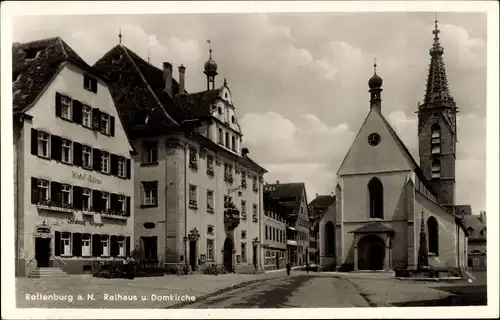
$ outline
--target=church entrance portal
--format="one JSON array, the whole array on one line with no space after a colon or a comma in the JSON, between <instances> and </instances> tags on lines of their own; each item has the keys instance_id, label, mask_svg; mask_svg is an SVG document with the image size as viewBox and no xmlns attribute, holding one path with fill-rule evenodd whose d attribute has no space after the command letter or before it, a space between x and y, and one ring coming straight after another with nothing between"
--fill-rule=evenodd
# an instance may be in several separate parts
<instances>
[{"instance_id":1,"label":"church entrance portal","mask_svg":"<svg viewBox=\"0 0 500 320\"><path fill-rule=\"evenodd\" d=\"M381 270L384 268L385 250L385 245L383 240L379 237L375 235L367 235L360 240L358 247L358 260L359 270Z\"/></svg>"},{"instance_id":2,"label":"church entrance portal","mask_svg":"<svg viewBox=\"0 0 500 320\"><path fill-rule=\"evenodd\" d=\"M229 237L225 239L224 246L224 254L223 252L224 260L224 265L227 272L233 272L233 256L232 258L233 253L233 249L234 247L232 239L231 240Z\"/></svg>"}]
</instances>

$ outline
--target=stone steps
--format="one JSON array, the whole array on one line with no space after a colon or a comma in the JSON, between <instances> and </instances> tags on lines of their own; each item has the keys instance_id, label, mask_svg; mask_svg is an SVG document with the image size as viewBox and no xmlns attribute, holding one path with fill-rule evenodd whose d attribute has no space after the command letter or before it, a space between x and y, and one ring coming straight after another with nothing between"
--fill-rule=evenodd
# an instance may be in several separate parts
<instances>
[{"instance_id":1,"label":"stone steps","mask_svg":"<svg viewBox=\"0 0 500 320\"><path fill-rule=\"evenodd\" d=\"M68 274L59 268L55 267L45 267L43 268L37 268L32 271L28 276L28 278L53 278L64 277L68 276Z\"/></svg>"}]
</instances>

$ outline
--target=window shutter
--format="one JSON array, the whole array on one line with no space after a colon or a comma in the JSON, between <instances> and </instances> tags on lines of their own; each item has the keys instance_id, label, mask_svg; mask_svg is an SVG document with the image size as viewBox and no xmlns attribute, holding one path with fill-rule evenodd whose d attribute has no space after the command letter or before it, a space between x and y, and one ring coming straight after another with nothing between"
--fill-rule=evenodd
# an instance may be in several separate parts
<instances>
[{"instance_id":1,"label":"window shutter","mask_svg":"<svg viewBox=\"0 0 500 320\"><path fill-rule=\"evenodd\" d=\"M119 211L117 210L118 204L118 195L114 193L111 193L110 196L110 207L111 211Z\"/></svg>"},{"instance_id":2,"label":"window shutter","mask_svg":"<svg viewBox=\"0 0 500 320\"><path fill-rule=\"evenodd\" d=\"M82 209L82 195L83 191L82 187L76 186L74 186L73 189L73 205L75 209Z\"/></svg>"},{"instance_id":3,"label":"window shutter","mask_svg":"<svg viewBox=\"0 0 500 320\"><path fill-rule=\"evenodd\" d=\"M126 256L129 256L130 254L130 238L128 235L125 240L126 244L125 242L125 252Z\"/></svg>"},{"instance_id":4,"label":"window shutter","mask_svg":"<svg viewBox=\"0 0 500 320\"><path fill-rule=\"evenodd\" d=\"M72 105L72 112L73 120L75 123L82 124L82 111L83 107L81 102L77 100L73 100Z\"/></svg>"},{"instance_id":5,"label":"window shutter","mask_svg":"<svg viewBox=\"0 0 500 320\"><path fill-rule=\"evenodd\" d=\"M61 94L57 92L56 91L55 102L55 112L57 117L61 117Z\"/></svg>"},{"instance_id":6,"label":"window shutter","mask_svg":"<svg viewBox=\"0 0 500 320\"><path fill-rule=\"evenodd\" d=\"M31 154L34 155L38 155L38 132L37 130L32 128L31 131Z\"/></svg>"},{"instance_id":7,"label":"window shutter","mask_svg":"<svg viewBox=\"0 0 500 320\"><path fill-rule=\"evenodd\" d=\"M54 254L56 256L60 256L61 250L61 233L59 231L55 231L55 240L54 245L55 249Z\"/></svg>"},{"instance_id":8,"label":"window shutter","mask_svg":"<svg viewBox=\"0 0 500 320\"><path fill-rule=\"evenodd\" d=\"M110 157L110 174L113 175L117 176L118 174L118 156L114 154L111 154Z\"/></svg>"},{"instance_id":9,"label":"window shutter","mask_svg":"<svg viewBox=\"0 0 500 320\"><path fill-rule=\"evenodd\" d=\"M129 179L131 178L131 159L126 159L126 178Z\"/></svg>"},{"instance_id":10,"label":"window shutter","mask_svg":"<svg viewBox=\"0 0 500 320\"><path fill-rule=\"evenodd\" d=\"M61 184L57 182L53 181L52 181L50 186L51 192L51 201L56 202L61 202Z\"/></svg>"},{"instance_id":11,"label":"window shutter","mask_svg":"<svg viewBox=\"0 0 500 320\"><path fill-rule=\"evenodd\" d=\"M100 212L101 202L100 204L101 196L101 192L98 190L92 190L92 207L96 212Z\"/></svg>"},{"instance_id":12,"label":"window shutter","mask_svg":"<svg viewBox=\"0 0 500 320\"><path fill-rule=\"evenodd\" d=\"M102 256L103 252L102 240L103 236L102 235L98 235L98 241L99 239L98 244L98 256Z\"/></svg>"},{"instance_id":13,"label":"window shutter","mask_svg":"<svg viewBox=\"0 0 500 320\"><path fill-rule=\"evenodd\" d=\"M128 196L126 198L126 210L127 216L130 216L131 210L131 198L132 197Z\"/></svg>"},{"instance_id":14,"label":"window shutter","mask_svg":"<svg viewBox=\"0 0 500 320\"><path fill-rule=\"evenodd\" d=\"M93 170L101 172L101 151L98 149L93 149Z\"/></svg>"},{"instance_id":15,"label":"window shutter","mask_svg":"<svg viewBox=\"0 0 500 320\"><path fill-rule=\"evenodd\" d=\"M114 235L110 237L110 256L113 257L117 257L119 252L117 238L117 236L114 236Z\"/></svg>"},{"instance_id":16,"label":"window shutter","mask_svg":"<svg viewBox=\"0 0 500 320\"><path fill-rule=\"evenodd\" d=\"M91 78L90 79L91 87L91 91L95 93L97 93L97 87L98 83L97 79Z\"/></svg>"},{"instance_id":17,"label":"window shutter","mask_svg":"<svg viewBox=\"0 0 500 320\"><path fill-rule=\"evenodd\" d=\"M38 179L33 177L31 177L31 202L32 204L36 204L38 201Z\"/></svg>"},{"instance_id":18,"label":"window shutter","mask_svg":"<svg viewBox=\"0 0 500 320\"><path fill-rule=\"evenodd\" d=\"M99 109L95 108L93 109L92 110L93 128L94 130L99 131L100 129L100 113Z\"/></svg>"},{"instance_id":19,"label":"window shutter","mask_svg":"<svg viewBox=\"0 0 500 320\"><path fill-rule=\"evenodd\" d=\"M100 235L96 234L92 235L92 255L93 257L97 257L100 256L99 253L99 248L101 244L100 241Z\"/></svg>"},{"instance_id":20,"label":"window shutter","mask_svg":"<svg viewBox=\"0 0 500 320\"><path fill-rule=\"evenodd\" d=\"M89 90L90 88L87 87L87 83L89 82L89 77L85 74L84 73L83 80L83 86L86 90L88 88Z\"/></svg>"},{"instance_id":21,"label":"window shutter","mask_svg":"<svg viewBox=\"0 0 500 320\"><path fill-rule=\"evenodd\" d=\"M51 138L51 157L52 159L60 161L62 157L62 138L56 135L52 135Z\"/></svg>"},{"instance_id":22,"label":"window shutter","mask_svg":"<svg viewBox=\"0 0 500 320\"><path fill-rule=\"evenodd\" d=\"M80 233L75 233L71 236L73 237L72 246L72 255L76 257L81 257L82 255L82 234Z\"/></svg>"},{"instance_id":23,"label":"window shutter","mask_svg":"<svg viewBox=\"0 0 500 320\"><path fill-rule=\"evenodd\" d=\"M82 146L81 144L77 142L73 142L73 164L78 166L82 166L83 163L82 158Z\"/></svg>"},{"instance_id":24,"label":"window shutter","mask_svg":"<svg viewBox=\"0 0 500 320\"><path fill-rule=\"evenodd\" d=\"M110 134L113 138L115 134L115 117L111 116L110 117Z\"/></svg>"}]
</instances>

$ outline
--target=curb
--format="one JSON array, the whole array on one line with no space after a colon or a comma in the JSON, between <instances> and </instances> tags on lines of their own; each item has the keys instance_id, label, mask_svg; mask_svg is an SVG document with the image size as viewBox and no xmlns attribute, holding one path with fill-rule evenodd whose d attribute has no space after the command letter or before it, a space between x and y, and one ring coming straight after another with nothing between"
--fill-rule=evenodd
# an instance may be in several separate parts
<instances>
[{"instance_id":1,"label":"curb","mask_svg":"<svg viewBox=\"0 0 500 320\"><path fill-rule=\"evenodd\" d=\"M258 279L246 281L235 285L223 288L210 293L205 294L198 298L194 301L186 301L174 304L174 305L166 307L163 308L166 309L176 309L184 307L188 305L203 301L214 296L236 289L250 285L261 281L272 280L280 278L281 277L272 277L268 278Z\"/></svg>"},{"instance_id":2,"label":"curb","mask_svg":"<svg viewBox=\"0 0 500 320\"><path fill-rule=\"evenodd\" d=\"M395 279L403 281L407 281L409 282L414 281L419 282L417 281L434 282L452 282L462 280L465 278L459 277L437 278L415 278L407 277L409 278L403 277L395 277Z\"/></svg>"}]
</instances>

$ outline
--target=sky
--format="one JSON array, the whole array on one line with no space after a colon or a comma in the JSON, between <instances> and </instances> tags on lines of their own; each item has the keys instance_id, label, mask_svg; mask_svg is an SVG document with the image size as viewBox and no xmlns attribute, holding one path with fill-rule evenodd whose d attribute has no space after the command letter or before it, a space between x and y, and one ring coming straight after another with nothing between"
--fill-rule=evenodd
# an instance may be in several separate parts
<instances>
[{"instance_id":1,"label":"sky","mask_svg":"<svg viewBox=\"0 0 500 320\"><path fill-rule=\"evenodd\" d=\"M374 57L378 65L377 72L383 79L382 112L418 162L416 110L418 102L423 100L432 42L435 14L429 12L383 13L253 14L220 14L41 16L19 17L14 20L13 40L18 43L60 35L90 65L118 43L118 34L121 27L123 44L145 59L149 56L151 63L160 68L166 60L174 65L174 77L177 78L177 66L183 64L186 68L186 89L190 92L203 91L207 86L202 66L208 57L207 39L211 40L214 58L219 67L216 82L220 85L227 79L243 134L243 146L250 148L250 156L269 171L265 176L266 182L305 182L309 202L318 194L331 194L335 188L337 171L369 110L368 79L372 76ZM459 107L456 173L456 204L471 204L474 215L486 207L486 15L482 13L449 13L438 13L441 41L451 93Z\"/></svg>"}]
</instances>

